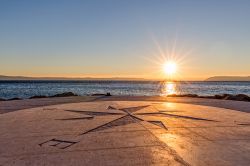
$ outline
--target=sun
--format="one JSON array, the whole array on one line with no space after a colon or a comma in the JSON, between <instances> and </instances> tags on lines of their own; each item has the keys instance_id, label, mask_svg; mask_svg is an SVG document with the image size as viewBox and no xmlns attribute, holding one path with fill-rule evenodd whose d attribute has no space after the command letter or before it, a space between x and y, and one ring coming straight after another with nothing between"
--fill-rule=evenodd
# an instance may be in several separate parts
<instances>
[{"instance_id":1,"label":"sun","mask_svg":"<svg viewBox=\"0 0 250 166\"><path fill-rule=\"evenodd\" d=\"M163 69L166 74L169 75L174 75L172 74L176 73L177 67L176 63L172 61L168 61L170 62L166 62L163 66Z\"/></svg>"}]
</instances>

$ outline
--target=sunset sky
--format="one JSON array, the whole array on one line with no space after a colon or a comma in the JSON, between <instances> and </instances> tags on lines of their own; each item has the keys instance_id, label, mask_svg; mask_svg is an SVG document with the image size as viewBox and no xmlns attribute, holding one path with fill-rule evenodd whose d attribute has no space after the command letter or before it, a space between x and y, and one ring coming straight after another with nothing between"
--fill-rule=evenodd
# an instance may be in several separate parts
<instances>
[{"instance_id":1,"label":"sunset sky","mask_svg":"<svg viewBox=\"0 0 250 166\"><path fill-rule=\"evenodd\" d=\"M15 0L0 0L0 75L48 76L83 77L89 76L94 77L129 77L157 79L163 77L162 66L165 62L163 56L176 62L177 66L176 78L183 80L202 80L208 77L218 75L232 75L246 76L250 75L250 0L244 0L174 0L73 0L39 0Z\"/></svg>"}]
</instances>

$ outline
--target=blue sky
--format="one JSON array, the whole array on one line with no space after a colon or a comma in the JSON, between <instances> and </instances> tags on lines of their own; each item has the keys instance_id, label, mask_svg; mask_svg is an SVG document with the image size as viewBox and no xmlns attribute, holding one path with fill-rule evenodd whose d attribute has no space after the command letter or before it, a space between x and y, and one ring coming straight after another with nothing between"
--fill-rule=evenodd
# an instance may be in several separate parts
<instances>
[{"instance_id":1,"label":"blue sky","mask_svg":"<svg viewBox=\"0 0 250 166\"><path fill-rule=\"evenodd\" d=\"M82 0L61 1L51 0L16 1L12 0L0 0L0 74L5 75L50 76L79 76L110 77L114 76L127 77L143 77L148 78L161 77L160 67L164 60L159 58L160 52L157 43L166 55L167 50L172 50L176 42L175 50L172 56L178 61L178 76L182 79L202 79L215 75L250 75L250 1L244 0L222 0L218 1L184 0L169 1L165 0Z\"/></svg>"}]
</instances>

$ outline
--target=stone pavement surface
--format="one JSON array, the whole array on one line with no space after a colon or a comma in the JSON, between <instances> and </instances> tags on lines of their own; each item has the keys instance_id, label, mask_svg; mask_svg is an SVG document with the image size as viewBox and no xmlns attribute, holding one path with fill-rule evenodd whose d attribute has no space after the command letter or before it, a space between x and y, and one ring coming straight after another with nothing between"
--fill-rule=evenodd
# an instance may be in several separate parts
<instances>
[{"instance_id":1,"label":"stone pavement surface","mask_svg":"<svg viewBox=\"0 0 250 166\"><path fill-rule=\"evenodd\" d=\"M0 115L0 165L250 165L250 114L243 112L220 108L188 104L164 102L122 101L98 101L94 102L87 102L66 104L47 106L6 113Z\"/></svg>"}]
</instances>

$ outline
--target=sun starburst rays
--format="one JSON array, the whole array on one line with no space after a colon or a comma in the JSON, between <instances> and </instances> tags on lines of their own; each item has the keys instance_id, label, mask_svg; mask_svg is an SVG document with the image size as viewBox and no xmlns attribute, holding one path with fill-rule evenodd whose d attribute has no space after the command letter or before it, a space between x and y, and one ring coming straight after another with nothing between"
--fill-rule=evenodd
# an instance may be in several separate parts
<instances>
[{"instance_id":1,"label":"sun starburst rays","mask_svg":"<svg viewBox=\"0 0 250 166\"><path fill-rule=\"evenodd\" d=\"M180 47L177 43L177 38L176 36L172 43L168 41L169 42L160 43L152 34L152 39L156 49L154 50L157 50L150 55L151 56L145 57L150 63L155 64L150 66L151 70L150 74L149 72L148 74L154 77L158 77L156 79L171 81L178 80L183 80L183 75L185 78L185 74L187 70L188 66L187 64L190 59L190 55L193 51L193 49L186 50L184 46ZM161 46L163 45L164 47Z\"/></svg>"}]
</instances>

